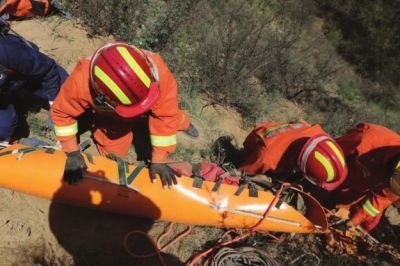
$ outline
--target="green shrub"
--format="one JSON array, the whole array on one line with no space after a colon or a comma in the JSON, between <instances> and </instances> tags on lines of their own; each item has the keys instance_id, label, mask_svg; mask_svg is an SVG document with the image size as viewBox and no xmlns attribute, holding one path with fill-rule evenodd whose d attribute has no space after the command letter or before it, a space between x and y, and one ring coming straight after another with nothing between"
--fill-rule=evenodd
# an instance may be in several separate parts
<instances>
[{"instance_id":1,"label":"green shrub","mask_svg":"<svg viewBox=\"0 0 400 266\"><path fill-rule=\"evenodd\" d=\"M356 102L360 100L360 93L357 88L355 88L353 83L350 81L346 81L339 84L339 88L338 92L342 97L350 102Z\"/></svg>"}]
</instances>

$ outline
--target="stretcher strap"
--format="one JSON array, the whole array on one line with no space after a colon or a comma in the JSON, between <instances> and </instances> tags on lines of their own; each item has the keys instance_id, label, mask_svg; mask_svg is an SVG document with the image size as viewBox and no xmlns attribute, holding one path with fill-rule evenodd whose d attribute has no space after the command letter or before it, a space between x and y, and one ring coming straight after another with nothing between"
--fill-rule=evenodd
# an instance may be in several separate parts
<instances>
[{"instance_id":1,"label":"stretcher strap","mask_svg":"<svg viewBox=\"0 0 400 266\"><path fill-rule=\"evenodd\" d=\"M24 148L13 150L5 151L0 153L0 156L2 156L10 154L21 153L25 153L25 154L29 152L38 150L37 148L27 147L29 148Z\"/></svg>"},{"instance_id":2,"label":"stretcher strap","mask_svg":"<svg viewBox=\"0 0 400 266\"><path fill-rule=\"evenodd\" d=\"M226 178L230 179L228 178L232 175L228 172L224 172L226 173L221 174L216 181L214 187L212 189L213 192L217 192L219 189L224 179Z\"/></svg>"},{"instance_id":3,"label":"stretcher strap","mask_svg":"<svg viewBox=\"0 0 400 266\"><path fill-rule=\"evenodd\" d=\"M126 171L128 170L127 163L123 161L120 157L114 154L108 154L106 157L116 162L117 162L117 167L119 180L119 184L122 186L127 187Z\"/></svg>"},{"instance_id":4,"label":"stretcher strap","mask_svg":"<svg viewBox=\"0 0 400 266\"><path fill-rule=\"evenodd\" d=\"M94 157L90 154L85 152L82 153L86 155L88 160L91 164L95 165L93 158Z\"/></svg>"},{"instance_id":5,"label":"stretcher strap","mask_svg":"<svg viewBox=\"0 0 400 266\"><path fill-rule=\"evenodd\" d=\"M0 156L8 155L9 154L13 154L18 152L18 150L8 150L10 151L5 151L0 153Z\"/></svg>"},{"instance_id":6,"label":"stretcher strap","mask_svg":"<svg viewBox=\"0 0 400 266\"><path fill-rule=\"evenodd\" d=\"M127 178L127 181L128 185L131 185L136 178L141 172L145 167L145 165L140 165L142 166L137 166L129 175Z\"/></svg>"},{"instance_id":7,"label":"stretcher strap","mask_svg":"<svg viewBox=\"0 0 400 266\"><path fill-rule=\"evenodd\" d=\"M215 183L215 184L212 189L213 192L217 192L219 189L222 183L224 177L222 177L220 176L216 182Z\"/></svg>"},{"instance_id":8,"label":"stretcher strap","mask_svg":"<svg viewBox=\"0 0 400 266\"><path fill-rule=\"evenodd\" d=\"M53 148L46 148L45 153L50 154L54 154L55 153L55 149Z\"/></svg>"},{"instance_id":9,"label":"stretcher strap","mask_svg":"<svg viewBox=\"0 0 400 266\"><path fill-rule=\"evenodd\" d=\"M258 190L254 185L250 183L249 186L249 197L259 198L258 197Z\"/></svg>"},{"instance_id":10,"label":"stretcher strap","mask_svg":"<svg viewBox=\"0 0 400 266\"><path fill-rule=\"evenodd\" d=\"M239 196L243 191L247 186L248 188L248 186L250 182L250 177L246 177L248 176L244 177L243 177L239 185L239 187L235 193L234 195L237 196Z\"/></svg>"},{"instance_id":11,"label":"stretcher strap","mask_svg":"<svg viewBox=\"0 0 400 266\"><path fill-rule=\"evenodd\" d=\"M117 162L118 176L120 185L125 187L129 187L140 173L146 166L142 165L141 166L137 166L129 175L130 176L125 175L130 172L129 171L128 163L126 162L116 154L108 154L106 157L112 160Z\"/></svg>"},{"instance_id":12,"label":"stretcher strap","mask_svg":"<svg viewBox=\"0 0 400 266\"><path fill-rule=\"evenodd\" d=\"M192 171L193 175L192 176L194 180L193 181L192 187L198 188L202 188L203 181L206 179L201 175L201 170L200 172L201 167L199 163L191 163L192 167Z\"/></svg>"}]
</instances>

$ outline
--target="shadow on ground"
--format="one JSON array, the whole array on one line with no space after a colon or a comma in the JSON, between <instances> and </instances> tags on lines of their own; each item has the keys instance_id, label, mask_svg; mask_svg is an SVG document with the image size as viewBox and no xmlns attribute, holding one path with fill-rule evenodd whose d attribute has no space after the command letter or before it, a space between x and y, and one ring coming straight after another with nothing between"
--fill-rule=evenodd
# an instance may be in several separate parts
<instances>
[{"instance_id":1,"label":"shadow on ground","mask_svg":"<svg viewBox=\"0 0 400 266\"><path fill-rule=\"evenodd\" d=\"M107 191L94 191L101 194L101 202L93 203L93 189L87 189L82 185L72 187L67 184L63 183L62 187L54 194L54 199L49 208L48 222L51 230L58 242L73 258L74 266L84 266L95 265L100 266L129 265L156 265L160 263L156 256L146 259L137 259L129 255L124 246L124 239L128 233L134 230L139 230L146 233L152 228L154 221L147 219L142 219L93 209L89 209L62 204L56 202L68 202L69 198L77 198L73 195L76 188L76 194L79 194L79 205L86 206L91 206L97 209L103 209L110 210L114 205L113 198L107 198ZM149 241L143 237L132 237L127 238L127 246L130 251L139 255L153 253L154 250ZM155 215L160 216L160 210L147 197L140 198L137 206L126 206L126 208L140 208L145 205L147 210ZM168 265L183 265L181 261L176 257L166 253L161 254Z\"/></svg>"}]
</instances>

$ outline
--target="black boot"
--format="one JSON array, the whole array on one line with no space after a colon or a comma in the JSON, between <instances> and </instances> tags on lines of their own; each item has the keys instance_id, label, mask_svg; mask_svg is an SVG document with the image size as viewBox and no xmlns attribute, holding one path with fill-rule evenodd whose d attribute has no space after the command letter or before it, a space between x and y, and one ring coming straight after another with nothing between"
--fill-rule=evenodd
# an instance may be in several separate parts
<instances>
[{"instance_id":1,"label":"black boot","mask_svg":"<svg viewBox=\"0 0 400 266\"><path fill-rule=\"evenodd\" d=\"M199 132L198 131L194 126L192 123L190 123L188 128L185 130L183 132L190 137L195 138L197 138L199 136Z\"/></svg>"}]
</instances>

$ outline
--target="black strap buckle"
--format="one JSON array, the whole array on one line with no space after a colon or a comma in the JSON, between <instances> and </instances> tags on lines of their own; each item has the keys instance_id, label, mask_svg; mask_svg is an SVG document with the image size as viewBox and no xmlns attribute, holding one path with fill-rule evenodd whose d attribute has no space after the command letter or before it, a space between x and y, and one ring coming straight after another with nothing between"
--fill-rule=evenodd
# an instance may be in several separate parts
<instances>
[{"instance_id":1,"label":"black strap buckle","mask_svg":"<svg viewBox=\"0 0 400 266\"><path fill-rule=\"evenodd\" d=\"M100 94L94 99L95 103L96 103L100 105L104 104L105 102L105 97L102 95Z\"/></svg>"},{"instance_id":2,"label":"black strap buckle","mask_svg":"<svg viewBox=\"0 0 400 266\"><path fill-rule=\"evenodd\" d=\"M229 162L227 163L225 163L221 165L222 168L232 176L238 176L238 177L242 176L242 173L236 169L236 167L232 164L234 163Z\"/></svg>"}]
</instances>

